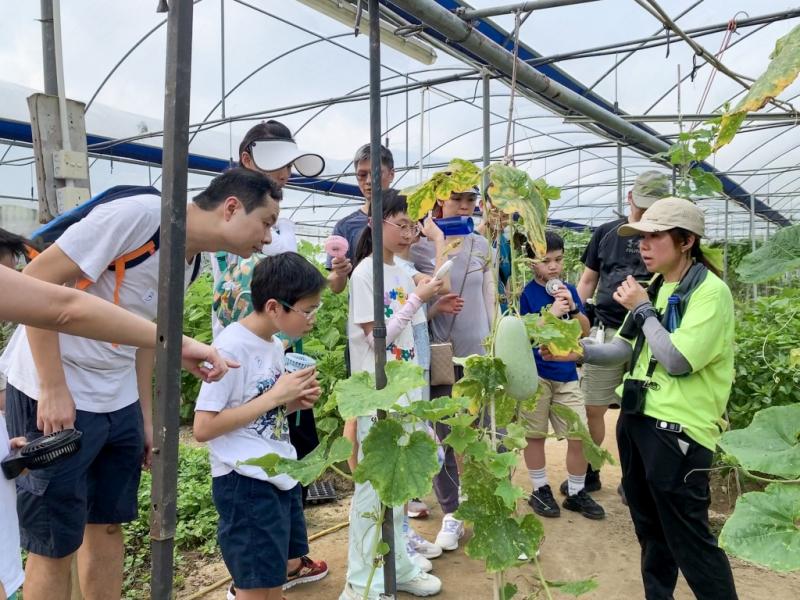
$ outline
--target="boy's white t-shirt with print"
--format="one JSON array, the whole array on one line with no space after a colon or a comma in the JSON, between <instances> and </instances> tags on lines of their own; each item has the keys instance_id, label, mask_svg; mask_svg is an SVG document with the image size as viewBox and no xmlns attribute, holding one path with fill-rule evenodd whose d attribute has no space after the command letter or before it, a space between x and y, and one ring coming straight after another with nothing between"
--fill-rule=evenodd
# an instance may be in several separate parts
<instances>
[{"instance_id":1,"label":"boy's white t-shirt with print","mask_svg":"<svg viewBox=\"0 0 800 600\"><path fill-rule=\"evenodd\" d=\"M6 596L10 596L21 587L24 579L21 556L19 527L16 506L17 500L15 482L0 475L0 532L2 532L2 543L0 543L0 583L5 591ZM4 459L10 451L9 441L5 419L0 411L0 460Z\"/></svg>"},{"instance_id":2,"label":"boy's white t-shirt with print","mask_svg":"<svg viewBox=\"0 0 800 600\"><path fill-rule=\"evenodd\" d=\"M227 326L214 341L221 355L239 362L241 366L231 370L219 382L203 383L194 410L217 412L243 405L271 388L284 371L284 356L282 343L276 336L270 341L264 340L238 322ZM208 442L210 457L212 477L224 476L233 471L245 476L270 482L281 490L290 490L298 483L287 475L271 477L259 467L237 463L272 453L295 460L297 454L289 439L288 418L282 406L260 416L243 428L236 429L213 439Z\"/></svg>"},{"instance_id":3,"label":"boy's white t-shirt with print","mask_svg":"<svg viewBox=\"0 0 800 600\"><path fill-rule=\"evenodd\" d=\"M367 257L358 264L351 275L348 322L348 333L350 344L351 373L365 371L374 373L374 356L372 348L368 345L364 331L360 324L374 322L373 301L373 267L371 257ZM387 321L397 312L401 310L416 287L410 275L401 267L396 264L390 265L384 264L384 317ZM419 364L412 326L426 323L424 312L421 308L414 315L411 321L394 341L388 345L386 351L387 361L402 360ZM421 390L414 390L408 400L418 400L421 396Z\"/></svg>"},{"instance_id":4,"label":"boy's white t-shirt with print","mask_svg":"<svg viewBox=\"0 0 800 600\"><path fill-rule=\"evenodd\" d=\"M116 284L115 272L108 269L114 260L143 246L159 228L161 219L161 198L153 195L142 195L113 201L95 208L83 219L69 228L55 243L81 270L86 278L94 282L85 291L113 303ZM136 402L139 398L135 368L136 347L122 346L59 333L60 348L67 386L75 402L77 409L97 413L113 412ZM120 306L149 320L156 319L158 300L159 251L136 266L126 270L120 289ZM39 396L39 381L24 327L19 327L3 356L0 368L6 372L9 384L36 400ZM185 288L190 282L194 263L186 263Z\"/></svg>"}]
</instances>

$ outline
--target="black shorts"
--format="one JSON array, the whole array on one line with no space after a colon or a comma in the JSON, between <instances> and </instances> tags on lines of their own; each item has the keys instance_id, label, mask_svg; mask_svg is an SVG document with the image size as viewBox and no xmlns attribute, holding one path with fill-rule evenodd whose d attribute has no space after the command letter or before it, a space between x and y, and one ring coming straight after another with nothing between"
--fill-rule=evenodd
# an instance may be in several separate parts
<instances>
[{"instance_id":1,"label":"black shorts","mask_svg":"<svg viewBox=\"0 0 800 600\"><path fill-rule=\"evenodd\" d=\"M299 484L289 490L281 490L269 482L241 475L234 470L226 475L212 478L213 500L219 514L218 531L218 540L224 561L232 577L236 588L245 589L272 588L280 587L286 582L287 560L304 556L308 553L308 543Z\"/></svg>"},{"instance_id":2,"label":"black shorts","mask_svg":"<svg viewBox=\"0 0 800 600\"><path fill-rule=\"evenodd\" d=\"M89 524L119 524L135 520L138 513L137 498L144 448L143 419L139 401L111 413L95 413L77 410L75 428L83 433L80 452L52 466L30 472L17 478L17 503L22 547L30 552L52 558L62 558L75 552L82 544L85 526ZM10 437L24 436L30 441L43 435L37 427L37 402L9 384L6 398L7 424Z\"/></svg>"}]
</instances>

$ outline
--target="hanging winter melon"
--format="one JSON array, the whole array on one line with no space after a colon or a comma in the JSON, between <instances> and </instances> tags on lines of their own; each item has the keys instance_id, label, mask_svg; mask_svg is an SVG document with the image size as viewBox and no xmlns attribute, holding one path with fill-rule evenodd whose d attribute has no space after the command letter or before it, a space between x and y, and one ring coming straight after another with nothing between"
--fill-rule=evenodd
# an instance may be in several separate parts
<instances>
[{"instance_id":1,"label":"hanging winter melon","mask_svg":"<svg viewBox=\"0 0 800 600\"><path fill-rule=\"evenodd\" d=\"M501 359L505 365L507 379L506 392L513 398L519 401L527 400L535 395L538 387L538 374L530 342L525 325L520 317L513 315L507 315L501 318L497 328L495 342L495 357Z\"/></svg>"}]
</instances>

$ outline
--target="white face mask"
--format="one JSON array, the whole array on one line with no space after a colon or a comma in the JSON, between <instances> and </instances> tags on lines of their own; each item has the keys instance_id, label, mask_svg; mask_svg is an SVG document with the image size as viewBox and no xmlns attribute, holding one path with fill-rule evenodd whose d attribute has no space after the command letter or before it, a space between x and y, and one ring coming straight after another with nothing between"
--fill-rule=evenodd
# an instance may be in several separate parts
<instances>
[{"instance_id":1,"label":"white face mask","mask_svg":"<svg viewBox=\"0 0 800 600\"><path fill-rule=\"evenodd\" d=\"M503 229L503 233L507 239L511 239L512 233L512 228L510 224Z\"/></svg>"}]
</instances>

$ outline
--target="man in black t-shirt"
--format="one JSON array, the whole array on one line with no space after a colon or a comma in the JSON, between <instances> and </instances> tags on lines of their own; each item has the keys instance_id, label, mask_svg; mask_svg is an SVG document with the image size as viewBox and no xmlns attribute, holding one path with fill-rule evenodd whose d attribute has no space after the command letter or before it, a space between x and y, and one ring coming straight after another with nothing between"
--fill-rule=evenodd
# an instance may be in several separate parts
<instances>
[{"instance_id":1,"label":"man in black t-shirt","mask_svg":"<svg viewBox=\"0 0 800 600\"><path fill-rule=\"evenodd\" d=\"M651 278L641 259L638 237L619 237L616 232L620 225L639 221L644 213L656 200L670 195L669 178L658 171L647 171L638 176L627 198L630 209L630 215L602 225L595 230L581 260L586 265L576 289L583 303L594 296L596 321L589 335L601 342L611 341L624 320L627 310L612 298L614 291L629 274L644 284ZM588 425L592 438L598 445L603 442L605 435L605 414L610 405L619 406L619 398L615 390L620 385L626 366L606 367L584 364L581 384L586 408ZM589 465L585 484L587 492L598 491L601 486L598 472Z\"/></svg>"}]
</instances>

